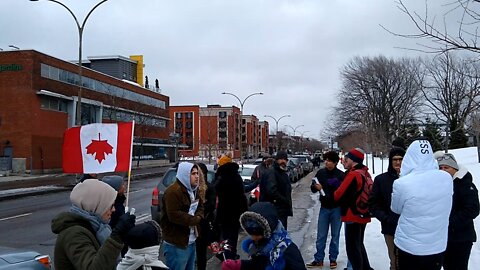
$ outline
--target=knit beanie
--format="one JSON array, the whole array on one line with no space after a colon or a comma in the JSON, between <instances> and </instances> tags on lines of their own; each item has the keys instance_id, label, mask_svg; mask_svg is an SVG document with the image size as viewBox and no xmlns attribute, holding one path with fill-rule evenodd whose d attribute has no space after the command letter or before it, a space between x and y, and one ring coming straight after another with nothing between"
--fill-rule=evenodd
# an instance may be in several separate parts
<instances>
[{"instance_id":1,"label":"knit beanie","mask_svg":"<svg viewBox=\"0 0 480 270\"><path fill-rule=\"evenodd\" d=\"M398 147L394 147L390 150L389 155L389 159L391 159L395 156L399 156L404 157L406 152L403 148Z\"/></svg>"},{"instance_id":2,"label":"knit beanie","mask_svg":"<svg viewBox=\"0 0 480 270\"><path fill-rule=\"evenodd\" d=\"M445 165L455 169L459 171L459 167L457 162L455 158L452 154L448 153L444 153L443 151L438 151L434 153L434 156L437 161L439 166L441 165Z\"/></svg>"},{"instance_id":3,"label":"knit beanie","mask_svg":"<svg viewBox=\"0 0 480 270\"><path fill-rule=\"evenodd\" d=\"M77 184L73 189L70 195L70 199L73 204L81 209L102 216L107 210L111 209L112 205L113 205L117 195L117 191L107 184L103 182L99 181L95 179L89 179Z\"/></svg>"},{"instance_id":4,"label":"knit beanie","mask_svg":"<svg viewBox=\"0 0 480 270\"><path fill-rule=\"evenodd\" d=\"M284 160L288 160L288 156L287 152L283 151L278 151L275 157L275 160L284 159Z\"/></svg>"},{"instance_id":5,"label":"knit beanie","mask_svg":"<svg viewBox=\"0 0 480 270\"><path fill-rule=\"evenodd\" d=\"M133 249L141 249L147 247L155 246L160 244L161 240L161 231L160 227L157 222L152 220L141 224L137 225L130 230L125 237L125 244L129 247Z\"/></svg>"},{"instance_id":6,"label":"knit beanie","mask_svg":"<svg viewBox=\"0 0 480 270\"><path fill-rule=\"evenodd\" d=\"M362 164L364 159L364 154L362 149L358 148L353 148L346 154L346 158L347 157L353 161L357 163Z\"/></svg>"},{"instance_id":7,"label":"knit beanie","mask_svg":"<svg viewBox=\"0 0 480 270\"><path fill-rule=\"evenodd\" d=\"M114 175L110 175L108 176L104 176L102 179L102 181L106 183L116 190L117 192L120 189L124 181L122 176Z\"/></svg>"},{"instance_id":8,"label":"knit beanie","mask_svg":"<svg viewBox=\"0 0 480 270\"><path fill-rule=\"evenodd\" d=\"M220 159L217 162L218 166L221 166L227 163L232 162L232 158L230 156L226 155L222 155Z\"/></svg>"}]
</instances>

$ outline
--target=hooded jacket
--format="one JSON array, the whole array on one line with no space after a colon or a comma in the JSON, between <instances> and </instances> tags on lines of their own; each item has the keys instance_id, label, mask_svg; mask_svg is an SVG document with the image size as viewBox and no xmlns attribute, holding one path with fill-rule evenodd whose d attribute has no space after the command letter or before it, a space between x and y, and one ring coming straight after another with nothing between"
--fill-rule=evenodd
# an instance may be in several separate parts
<instances>
[{"instance_id":1,"label":"hooded jacket","mask_svg":"<svg viewBox=\"0 0 480 270\"><path fill-rule=\"evenodd\" d=\"M394 242L397 247L404 251L414 255L431 255L440 253L446 250L447 241L449 217L452 204L453 184L451 176L446 172L438 169L438 165L433 156L433 151L429 142L425 140L415 140L409 147L403 160L401 168L400 178L394 182L393 187L391 210L400 215L397 228L395 234Z\"/></svg>"},{"instance_id":2,"label":"hooded jacket","mask_svg":"<svg viewBox=\"0 0 480 270\"><path fill-rule=\"evenodd\" d=\"M341 218L343 222L353 222L357 223L364 224L371 222L371 217L362 217L356 214L353 209L357 209L356 202L363 185L363 177L361 173L356 170L362 170L365 175L369 174L368 172L368 168L362 164L356 164L355 167L347 171L345 177L340 186L334 193L334 201L340 205L341 209Z\"/></svg>"},{"instance_id":3,"label":"hooded jacket","mask_svg":"<svg viewBox=\"0 0 480 270\"><path fill-rule=\"evenodd\" d=\"M190 232L191 226L198 226L203 218L203 202L199 202L196 210L193 215L188 214L191 205L194 200L199 200L199 196L192 187L190 183L190 174L193 164L186 162L181 162L178 167L176 181L165 190L165 193L162 199L162 211L160 219L160 223L163 235L165 241L180 248L186 248L189 243Z\"/></svg>"},{"instance_id":4,"label":"hooded jacket","mask_svg":"<svg viewBox=\"0 0 480 270\"><path fill-rule=\"evenodd\" d=\"M263 270L268 269L291 270L299 270L306 269L305 264L299 249L290 239L287 232L279 221L275 207L270 202L258 202L253 204L250 210L241 215L240 221L243 229L248 233L254 231L261 234L264 238L257 243L255 243L249 238L242 243L242 247L249 255L251 260L241 260L241 270ZM274 263L277 268L272 267L272 262Z\"/></svg>"},{"instance_id":5,"label":"hooded jacket","mask_svg":"<svg viewBox=\"0 0 480 270\"><path fill-rule=\"evenodd\" d=\"M398 221L399 215L391 211L390 204L391 206L391 197L394 181L399 178L397 171L393 167L392 162L393 156L404 156L406 151L401 148L396 147L391 150L389 154L389 164L387 172L381 174L376 177L372 188L372 192L369 199L369 210L375 218L376 217L381 223L381 233L387 235L394 236Z\"/></svg>"},{"instance_id":6,"label":"hooded jacket","mask_svg":"<svg viewBox=\"0 0 480 270\"><path fill-rule=\"evenodd\" d=\"M123 246L123 242L119 238L109 236L101 247L96 237L95 233L89 221L82 217L73 213L65 212L60 214L52 220L51 228L53 233L58 234L54 250L54 264L56 269L69 270L88 270L115 269L117 259Z\"/></svg>"},{"instance_id":7,"label":"hooded jacket","mask_svg":"<svg viewBox=\"0 0 480 270\"><path fill-rule=\"evenodd\" d=\"M277 162L274 162L272 166L268 171L265 177L262 177L260 187L260 201L266 202L270 202L274 205L277 210L278 216L293 216L293 212L291 195L292 189L290 180L286 172L281 168Z\"/></svg>"},{"instance_id":8,"label":"hooded jacket","mask_svg":"<svg viewBox=\"0 0 480 270\"><path fill-rule=\"evenodd\" d=\"M478 191L476 187L473 183L472 175L464 167L460 166L459 170L455 173L453 183L453 191L454 189L452 207L449 219L449 226L448 241L457 242L475 242L477 239L473 221L479 214L479 204Z\"/></svg>"},{"instance_id":9,"label":"hooded jacket","mask_svg":"<svg viewBox=\"0 0 480 270\"><path fill-rule=\"evenodd\" d=\"M215 178L215 190L218 198L217 211L217 222L220 224L226 224L237 223L241 214L247 210L248 206L246 197L244 193L244 188L243 181L238 172L239 167L237 163L229 162L218 167Z\"/></svg>"}]
</instances>

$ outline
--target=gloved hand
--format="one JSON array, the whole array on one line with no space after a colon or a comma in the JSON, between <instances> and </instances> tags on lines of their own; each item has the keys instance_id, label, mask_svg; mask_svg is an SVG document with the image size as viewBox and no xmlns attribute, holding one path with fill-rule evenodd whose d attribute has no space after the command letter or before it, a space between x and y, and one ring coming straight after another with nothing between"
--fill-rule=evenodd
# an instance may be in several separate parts
<instances>
[{"instance_id":1,"label":"gloved hand","mask_svg":"<svg viewBox=\"0 0 480 270\"><path fill-rule=\"evenodd\" d=\"M112 231L112 236L119 236L124 242L124 238L126 235L135 225L136 216L131 214L127 212L121 216L119 218L118 222L115 227Z\"/></svg>"},{"instance_id":2,"label":"gloved hand","mask_svg":"<svg viewBox=\"0 0 480 270\"><path fill-rule=\"evenodd\" d=\"M241 268L241 260L234 260L228 259L222 262L222 270L240 270Z\"/></svg>"}]
</instances>

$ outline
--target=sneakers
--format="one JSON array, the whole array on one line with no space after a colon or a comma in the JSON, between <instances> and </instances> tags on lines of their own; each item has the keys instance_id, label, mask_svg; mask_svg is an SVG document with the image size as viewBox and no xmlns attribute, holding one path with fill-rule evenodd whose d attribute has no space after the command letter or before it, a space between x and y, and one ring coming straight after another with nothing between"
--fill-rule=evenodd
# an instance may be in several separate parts
<instances>
[{"instance_id":1,"label":"sneakers","mask_svg":"<svg viewBox=\"0 0 480 270\"><path fill-rule=\"evenodd\" d=\"M336 269L337 268L337 264L336 261L331 261L330 264L330 269Z\"/></svg>"},{"instance_id":2,"label":"sneakers","mask_svg":"<svg viewBox=\"0 0 480 270\"><path fill-rule=\"evenodd\" d=\"M311 263L307 263L306 266L308 268L310 268L323 267L324 263L323 262L313 261Z\"/></svg>"}]
</instances>

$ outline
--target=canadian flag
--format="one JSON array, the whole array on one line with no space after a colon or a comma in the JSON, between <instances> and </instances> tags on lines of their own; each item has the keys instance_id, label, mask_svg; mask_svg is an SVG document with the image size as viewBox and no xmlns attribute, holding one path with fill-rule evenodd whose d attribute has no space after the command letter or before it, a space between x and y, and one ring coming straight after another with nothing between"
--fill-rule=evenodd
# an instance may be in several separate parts
<instances>
[{"instance_id":1,"label":"canadian flag","mask_svg":"<svg viewBox=\"0 0 480 270\"><path fill-rule=\"evenodd\" d=\"M64 134L63 153L63 171L66 173L92 173L117 172L128 172L130 169L134 122L128 123L98 124L91 124L68 129Z\"/></svg>"}]
</instances>

